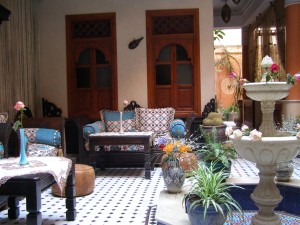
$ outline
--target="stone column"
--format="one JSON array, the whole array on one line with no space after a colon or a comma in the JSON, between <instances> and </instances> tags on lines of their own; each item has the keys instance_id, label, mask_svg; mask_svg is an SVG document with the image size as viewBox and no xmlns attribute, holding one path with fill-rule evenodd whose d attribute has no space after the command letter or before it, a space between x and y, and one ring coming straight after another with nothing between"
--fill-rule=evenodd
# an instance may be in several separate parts
<instances>
[{"instance_id":1,"label":"stone column","mask_svg":"<svg viewBox=\"0 0 300 225\"><path fill-rule=\"evenodd\" d=\"M293 75L300 71L300 51L297 49L300 49L300 22L299 24L300 18L300 0L285 0L285 5L286 27L286 72ZM292 100L285 103L284 109L286 112L282 113L288 115L292 114L295 116L299 114L300 110L300 106L299 102L300 98L300 81L297 81L293 88L290 91L290 93L286 100Z\"/></svg>"},{"instance_id":2,"label":"stone column","mask_svg":"<svg viewBox=\"0 0 300 225\"><path fill-rule=\"evenodd\" d=\"M292 75L300 71L300 29L300 0L285 0L285 4L286 26L286 71ZM300 82L297 82L293 88L292 88L288 97L289 100L300 100Z\"/></svg>"}]
</instances>

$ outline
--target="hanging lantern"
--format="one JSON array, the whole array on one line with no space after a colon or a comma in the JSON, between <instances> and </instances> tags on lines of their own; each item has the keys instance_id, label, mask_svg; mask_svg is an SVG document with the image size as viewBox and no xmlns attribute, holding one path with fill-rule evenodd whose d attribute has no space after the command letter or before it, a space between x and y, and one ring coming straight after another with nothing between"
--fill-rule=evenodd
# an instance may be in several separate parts
<instances>
[{"instance_id":1,"label":"hanging lantern","mask_svg":"<svg viewBox=\"0 0 300 225\"><path fill-rule=\"evenodd\" d=\"M231 15L231 10L229 6L228 6L226 2L225 4L222 8L221 15L224 22L227 23L230 21Z\"/></svg>"}]
</instances>

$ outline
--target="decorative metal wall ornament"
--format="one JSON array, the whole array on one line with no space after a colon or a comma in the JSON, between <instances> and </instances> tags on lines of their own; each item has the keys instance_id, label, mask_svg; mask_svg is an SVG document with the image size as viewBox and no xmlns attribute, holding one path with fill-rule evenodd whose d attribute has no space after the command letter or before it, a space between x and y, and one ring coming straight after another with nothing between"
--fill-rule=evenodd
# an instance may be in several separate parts
<instances>
[{"instance_id":1,"label":"decorative metal wall ornament","mask_svg":"<svg viewBox=\"0 0 300 225\"><path fill-rule=\"evenodd\" d=\"M2 5L0 3L0 23L1 25L2 21L8 21L8 19L11 13L11 11L6 8Z\"/></svg>"},{"instance_id":2,"label":"decorative metal wall ornament","mask_svg":"<svg viewBox=\"0 0 300 225\"><path fill-rule=\"evenodd\" d=\"M232 0L235 4L239 4L241 0Z\"/></svg>"},{"instance_id":3,"label":"decorative metal wall ornament","mask_svg":"<svg viewBox=\"0 0 300 225\"><path fill-rule=\"evenodd\" d=\"M231 15L231 10L229 6L228 6L226 2L225 3L225 4L222 8L221 15L224 22L227 23L230 21Z\"/></svg>"},{"instance_id":4,"label":"decorative metal wall ornament","mask_svg":"<svg viewBox=\"0 0 300 225\"><path fill-rule=\"evenodd\" d=\"M139 44L143 38L142 36L141 38L137 39L135 39L129 43L128 48L131 49L135 49Z\"/></svg>"}]
</instances>

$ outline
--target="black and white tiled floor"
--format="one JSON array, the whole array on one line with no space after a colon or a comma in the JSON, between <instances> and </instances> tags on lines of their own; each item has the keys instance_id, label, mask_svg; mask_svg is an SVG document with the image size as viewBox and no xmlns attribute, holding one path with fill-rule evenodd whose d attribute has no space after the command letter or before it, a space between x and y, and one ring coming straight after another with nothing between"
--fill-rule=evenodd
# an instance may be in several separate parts
<instances>
[{"instance_id":1,"label":"black and white tiled floor","mask_svg":"<svg viewBox=\"0 0 300 225\"><path fill-rule=\"evenodd\" d=\"M65 198L54 197L51 193L51 188L42 193L42 210L43 225L119 225L156 225L155 216L155 212L160 192L165 188L161 173L161 169L157 168L153 171L151 181L144 178L144 168L109 168L104 171L97 171L96 176L94 192L86 197L77 197L77 216L76 221L65 221ZM231 173L231 177L236 179L245 178L257 178L258 171L254 163L241 159L236 159L233 164ZM0 225L5 224L11 224L26 225L26 200L20 201L20 215L18 220L7 220L7 210L0 211ZM294 160L295 168L293 178L300 179L300 159Z\"/></svg>"},{"instance_id":2,"label":"black and white tiled floor","mask_svg":"<svg viewBox=\"0 0 300 225\"><path fill-rule=\"evenodd\" d=\"M67 224L74 225L141 225L148 224L149 208L156 205L160 191L164 188L161 172L160 168L155 168L151 180L144 179L144 172L143 168L108 169L104 171L97 171L95 183L95 188L93 193L84 197L76 197L77 203L76 207L77 211L77 216L76 221L65 221L65 199L57 197L53 197L51 193L51 188L42 193L42 210L43 225L63 225ZM7 220L7 210L0 212L0 224L13 224L26 225L26 202L24 200L20 202L20 215L18 220Z\"/></svg>"}]
</instances>

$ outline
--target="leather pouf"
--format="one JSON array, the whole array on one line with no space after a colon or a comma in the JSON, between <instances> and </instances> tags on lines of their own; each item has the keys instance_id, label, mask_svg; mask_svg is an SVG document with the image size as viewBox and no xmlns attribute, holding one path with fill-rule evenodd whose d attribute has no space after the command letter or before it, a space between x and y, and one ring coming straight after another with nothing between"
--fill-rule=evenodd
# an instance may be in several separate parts
<instances>
[{"instance_id":1,"label":"leather pouf","mask_svg":"<svg viewBox=\"0 0 300 225\"><path fill-rule=\"evenodd\" d=\"M95 173L93 167L87 165L81 164L75 164L75 168L76 192L76 197L87 195L93 192L95 184ZM52 194L58 196L65 197L65 190L62 190L62 194L57 184L52 185Z\"/></svg>"}]
</instances>

